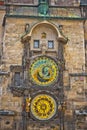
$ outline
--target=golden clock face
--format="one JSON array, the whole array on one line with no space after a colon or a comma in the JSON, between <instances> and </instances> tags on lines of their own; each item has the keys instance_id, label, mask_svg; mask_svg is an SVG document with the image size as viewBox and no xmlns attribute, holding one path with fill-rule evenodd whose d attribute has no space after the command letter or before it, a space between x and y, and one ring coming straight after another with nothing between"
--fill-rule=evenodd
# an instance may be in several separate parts
<instances>
[{"instance_id":1,"label":"golden clock face","mask_svg":"<svg viewBox=\"0 0 87 130\"><path fill-rule=\"evenodd\" d=\"M42 86L49 86L54 84L55 82L56 80L57 82L58 76L58 66L54 60L50 58L43 56L41 57L39 57L34 60L31 65L29 70L30 78L33 82L34 83L37 85Z\"/></svg>"},{"instance_id":2,"label":"golden clock face","mask_svg":"<svg viewBox=\"0 0 87 130\"><path fill-rule=\"evenodd\" d=\"M31 102L31 112L34 117L39 120L44 121L51 119L53 116L54 118L54 116L56 113L57 109L57 105L55 99L51 96L47 94L37 94L39 95L35 96Z\"/></svg>"}]
</instances>

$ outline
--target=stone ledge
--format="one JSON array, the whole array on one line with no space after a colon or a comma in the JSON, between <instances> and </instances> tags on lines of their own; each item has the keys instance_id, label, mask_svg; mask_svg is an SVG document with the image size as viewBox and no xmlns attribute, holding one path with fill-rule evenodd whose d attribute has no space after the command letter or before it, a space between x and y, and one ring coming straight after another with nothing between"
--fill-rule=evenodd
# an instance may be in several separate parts
<instances>
[{"instance_id":1,"label":"stone ledge","mask_svg":"<svg viewBox=\"0 0 87 130\"><path fill-rule=\"evenodd\" d=\"M73 76L87 76L87 73L71 73L68 75Z\"/></svg>"}]
</instances>

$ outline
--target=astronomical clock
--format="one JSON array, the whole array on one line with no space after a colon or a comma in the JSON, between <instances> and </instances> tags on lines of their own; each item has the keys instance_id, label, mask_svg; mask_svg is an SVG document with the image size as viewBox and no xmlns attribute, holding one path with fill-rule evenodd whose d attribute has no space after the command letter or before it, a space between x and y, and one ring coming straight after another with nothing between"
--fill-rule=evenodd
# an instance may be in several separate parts
<instances>
[{"instance_id":1,"label":"astronomical clock","mask_svg":"<svg viewBox=\"0 0 87 130\"><path fill-rule=\"evenodd\" d=\"M37 89L36 93L34 90L34 95L32 94L33 95L31 101L30 109L31 117L39 121L47 121L55 117L55 116L57 112L58 107L56 106L58 105L57 100L55 95L54 97L54 94L53 89L58 81L59 73L59 67L57 63L53 58L46 56L39 56L37 57L32 59L30 63L29 70L28 75L29 73L29 77L31 84L31 90L33 86L33 90L35 88L37 88Z\"/></svg>"},{"instance_id":2,"label":"astronomical clock","mask_svg":"<svg viewBox=\"0 0 87 130\"><path fill-rule=\"evenodd\" d=\"M46 122L55 118L58 116L58 108L61 98L63 98L63 86L63 81L62 83L63 75L63 42L65 42L65 39L61 34L56 26L54 28L54 24L48 22L48 21L44 21L40 23L38 23L34 26L36 27L33 27L30 33L31 34L26 35L23 40L25 49L24 61L26 61L25 69L24 73L26 73L26 78L25 76L26 81L24 85L27 87L26 90L28 96L26 96L26 112L28 112L30 117L28 118L32 118L32 119L44 122L46 121ZM28 40L28 44L27 42ZM29 95L29 99L28 97Z\"/></svg>"},{"instance_id":3,"label":"astronomical clock","mask_svg":"<svg viewBox=\"0 0 87 130\"><path fill-rule=\"evenodd\" d=\"M31 99L29 100L27 97L28 100L25 101L28 103L25 103L30 105L28 106L27 104L27 112L31 113L29 114L31 118L37 121L42 121L46 122L51 120L55 118L57 118L56 117L58 113L59 98L59 92L58 87L61 69L61 65L57 58L53 58L52 56L40 55L39 56L35 56L29 61L29 65L27 69L28 70L28 74L29 90Z\"/></svg>"}]
</instances>

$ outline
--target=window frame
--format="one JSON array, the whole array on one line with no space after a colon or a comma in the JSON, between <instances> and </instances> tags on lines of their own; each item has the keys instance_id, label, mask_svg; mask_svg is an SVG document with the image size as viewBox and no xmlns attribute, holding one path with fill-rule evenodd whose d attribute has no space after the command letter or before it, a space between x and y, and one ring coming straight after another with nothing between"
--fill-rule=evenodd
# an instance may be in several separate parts
<instances>
[{"instance_id":1,"label":"window frame","mask_svg":"<svg viewBox=\"0 0 87 130\"><path fill-rule=\"evenodd\" d=\"M40 47L40 41L38 40L34 40L33 43L33 48L35 49L39 49ZM35 43L36 41L38 45L35 45Z\"/></svg>"},{"instance_id":2,"label":"window frame","mask_svg":"<svg viewBox=\"0 0 87 130\"><path fill-rule=\"evenodd\" d=\"M20 86L21 82L21 79L20 72L15 72L14 75L14 85L16 86Z\"/></svg>"},{"instance_id":3,"label":"window frame","mask_svg":"<svg viewBox=\"0 0 87 130\"><path fill-rule=\"evenodd\" d=\"M53 40L48 40L48 49L54 49L54 41ZM49 47L50 45L49 44L51 44L52 47ZM52 44L51 44L52 43Z\"/></svg>"}]
</instances>

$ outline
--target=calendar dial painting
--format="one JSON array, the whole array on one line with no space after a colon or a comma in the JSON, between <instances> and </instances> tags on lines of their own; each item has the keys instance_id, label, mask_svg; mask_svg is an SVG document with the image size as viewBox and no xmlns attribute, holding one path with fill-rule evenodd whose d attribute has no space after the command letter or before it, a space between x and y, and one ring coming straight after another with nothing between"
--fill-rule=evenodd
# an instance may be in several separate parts
<instances>
[{"instance_id":1,"label":"calendar dial painting","mask_svg":"<svg viewBox=\"0 0 87 130\"><path fill-rule=\"evenodd\" d=\"M29 72L31 81L35 84L39 86L48 86L52 85L56 82L58 78L58 74L59 70L58 71L58 66L54 60L48 57L43 56L41 57L35 58L31 64L30 67Z\"/></svg>"},{"instance_id":2,"label":"calendar dial painting","mask_svg":"<svg viewBox=\"0 0 87 130\"><path fill-rule=\"evenodd\" d=\"M47 94L39 94L35 96L31 102L31 109L30 107L31 111L31 115L32 114L34 118L40 121L46 121L51 119L56 115L57 109L57 105L56 101L51 95Z\"/></svg>"}]
</instances>

